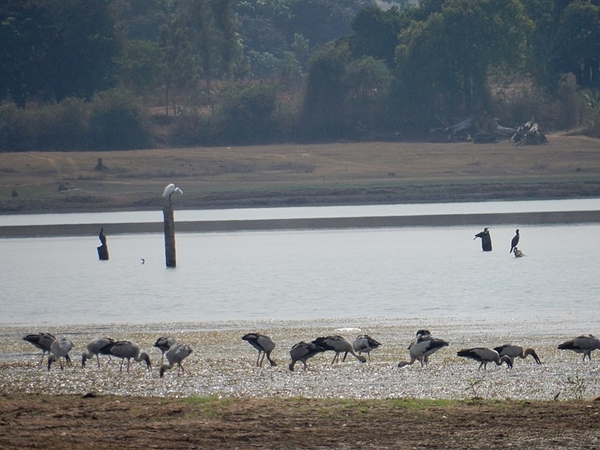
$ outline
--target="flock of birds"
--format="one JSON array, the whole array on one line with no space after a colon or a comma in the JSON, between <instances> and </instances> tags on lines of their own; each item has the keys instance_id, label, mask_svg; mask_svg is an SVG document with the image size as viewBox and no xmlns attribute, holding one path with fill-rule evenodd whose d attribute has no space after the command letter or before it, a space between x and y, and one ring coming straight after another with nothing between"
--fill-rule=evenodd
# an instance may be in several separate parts
<instances>
[{"instance_id":1,"label":"flock of birds","mask_svg":"<svg viewBox=\"0 0 600 450\"><path fill-rule=\"evenodd\" d=\"M335 353L330 364L346 360L348 353L362 363L371 359L370 352L383 345L368 335L364 334L357 337L352 343L341 335L334 335L319 337L309 342L301 341L291 347L289 368L292 372L297 362L301 362L305 370L309 369L307 360L321 353L331 351ZM145 362L149 371L152 367L149 355L141 350L138 345L129 341L116 341L111 338L105 337L90 342L82 355L82 367L86 367L86 360L95 358L100 368L99 355L120 358L120 372L127 359L127 372L129 372L131 360L138 362ZM494 363L499 366L505 364L512 369L515 358L525 358L530 355L538 365L542 363L534 349L508 344L493 348L476 347L458 351L457 356L472 359L480 363L478 370L487 368L487 363ZM23 339L43 351L40 365L48 352L48 372L53 362L58 362L62 370L64 358L66 366L73 366L69 353L73 348L73 343L64 337L58 339L50 333L27 334ZM421 329L416 332L416 337L408 347L410 361L402 361L397 364L399 368L411 365L418 361L423 368L428 364L428 357L450 344L446 340L432 337L429 330ZM186 372L181 364L193 351L189 346L180 344L172 337L160 337L153 345L161 351L161 365L159 372L161 379L167 370L178 367L178 374ZM275 342L268 336L258 333L247 333L241 339L246 341L258 351L256 366L261 367L266 357L271 366L277 366L271 355L276 346ZM600 339L590 335L582 335L558 345L558 349L570 350L583 355L583 361L587 358L591 361L591 352L600 348ZM168 364L164 363L165 356Z\"/></svg>"},{"instance_id":2,"label":"flock of birds","mask_svg":"<svg viewBox=\"0 0 600 450\"><path fill-rule=\"evenodd\" d=\"M122 372L124 362L127 360L127 372L129 372L131 360L138 362L145 362L148 370L152 368L150 357L146 352L141 351L138 345L130 341L116 341L108 336L93 341L88 344L86 349L82 354L82 367L86 367L86 361L95 357L100 368L99 355L120 358L120 371ZM49 372L53 362L58 362L62 370L64 367L62 362L63 358L67 366L73 366L69 354L73 347L73 343L64 337L58 339L50 333L27 334L23 339L42 350L41 364L46 353L48 353L48 361L47 368ZM165 371L178 365L178 372L185 373L182 364L183 360L191 354L192 350L189 346L177 343L173 337L160 337L153 346L160 350L162 354L161 361L161 366L159 370L160 377L164 376ZM163 364L165 356L169 364Z\"/></svg>"}]
</instances>

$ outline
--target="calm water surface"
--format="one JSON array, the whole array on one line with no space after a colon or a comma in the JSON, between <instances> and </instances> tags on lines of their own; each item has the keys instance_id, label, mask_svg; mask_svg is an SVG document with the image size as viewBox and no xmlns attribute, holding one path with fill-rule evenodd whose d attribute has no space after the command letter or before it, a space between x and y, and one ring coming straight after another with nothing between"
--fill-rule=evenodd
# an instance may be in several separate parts
<instances>
[{"instance_id":1,"label":"calm water surface","mask_svg":"<svg viewBox=\"0 0 600 450\"><path fill-rule=\"evenodd\" d=\"M527 256L518 259L509 254L509 244L517 225L491 228L494 252L484 253L472 227L426 228L210 233L177 235L177 269L165 269L163 236L159 234L109 236L110 262L99 262L96 253L97 237L0 239L2 286L0 293L0 323L55 324L177 322L181 321L278 320L378 317L477 316L510 318L578 314L598 310L600 251L600 225L545 226L521 228L521 248Z\"/></svg>"}]
</instances>

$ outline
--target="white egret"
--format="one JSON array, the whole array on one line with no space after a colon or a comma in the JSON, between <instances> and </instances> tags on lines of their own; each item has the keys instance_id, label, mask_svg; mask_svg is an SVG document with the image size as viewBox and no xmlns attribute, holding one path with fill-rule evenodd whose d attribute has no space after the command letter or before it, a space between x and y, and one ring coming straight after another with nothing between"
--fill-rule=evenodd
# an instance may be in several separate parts
<instances>
[{"instance_id":1,"label":"white egret","mask_svg":"<svg viewBox=\"0 0 600 450\"><path fill-rule=\"evenodd\" d=\"M167 185L163 192L162 197L164 198L168 198L170 205L172 195L175 193L183 194L183 192L180 188L175 186L176 185L172 183L168 185Z\"/></svg>"}]
</instances>

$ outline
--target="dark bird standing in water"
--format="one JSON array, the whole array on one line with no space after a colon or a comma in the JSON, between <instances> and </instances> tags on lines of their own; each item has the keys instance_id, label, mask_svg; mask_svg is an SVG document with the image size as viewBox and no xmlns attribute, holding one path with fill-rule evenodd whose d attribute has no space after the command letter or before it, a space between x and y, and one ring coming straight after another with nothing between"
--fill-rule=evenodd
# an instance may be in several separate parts
<instances>
[{"instance_id":1,"label":"dark bird standing in water","mask_svg":"<svg viewBox=\"0 0 600 450\"><path fill-rule=\"evenodd\" d=\"M474 240L477 238L481 238L482 248L483 251L492 251L492 245L491 236L488 228L484 228L484 229L481 233L476 234Z\"/></svg>"},{"instance_id":2,"label":"dark bird standing in water","mask_svg":"<svg viewBox=\"0 0 600 450\"><path fill-rule=\"evenodd\" d=\"M519 233L519 229L516 229L516 235L512 238L510 252L508 253L512 253L518 244L519 242L520 237Z\"/></svg>"}]
</instances>

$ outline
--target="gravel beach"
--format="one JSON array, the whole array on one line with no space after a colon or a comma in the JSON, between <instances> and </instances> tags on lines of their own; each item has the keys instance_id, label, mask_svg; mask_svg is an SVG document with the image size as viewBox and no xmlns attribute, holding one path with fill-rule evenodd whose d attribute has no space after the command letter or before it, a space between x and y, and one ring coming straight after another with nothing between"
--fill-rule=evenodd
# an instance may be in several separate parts
<instances>
[{"instance_id":1,"label":"gravel beach","mask_svg":"<svg viewBox=\"0 0 600 450\"><path fill-rule=\"evenodd\" d=\"M466 399L476 397L487 399L542 400L592 398L600 395L600 367L595 360L583 362L580 354L557 349L557 345L580 334L596 332L591 328L598 318L595 314L571 314L558 317L500 318L372 319L344 321L328 320L305 322L268 322L178 323L140 325L84 326L1 326L0 331L0 392L4 394L74 394L127 395L159 397L214 396L221 398L332 398L363 399L413 398L430 399ZM290 347L301 340L308 341L324 335L341 334L352 340L360 333L367 333L384 345L372 352L371 361L361 364L350 355L343 363L331 364L332 351L308 360L310 371L304 371L299 363L293 373L288 369ZM101 357L99 368L94 360L81 368L81 354L88 342L103 336L134 341L149 354L153 364L151 372L146 370L145 364L132 362L130 373L119 372L119 361ZM534 348L543 362L538 366L531 358L517 359L512 370L492 364L485 370L478 370L478 362L457 357L456 352L464 348L498 346L507 343ZM74 365L62 371L55 364L49 373L45 364L40 365L40 351L21 339L25 334L43 331L66 337L75 344L71 354ZM434 336L449 341L450 345L431 356L428 367L421 368L418 363L402 368L396 367L399 361L409 359L407 347L419 328L428 328ZM160 351L152 346L157 338L164 335L173 336L180 342L190 345L194 351L184 362L185 374L179 376L176 369L167 371L163 379L159 378ZM241 339L242 334L255 331L271 336L277 346L272 355L278 363L278 367L256 367L257 351Z\"/></svg>"}]
</instances>

